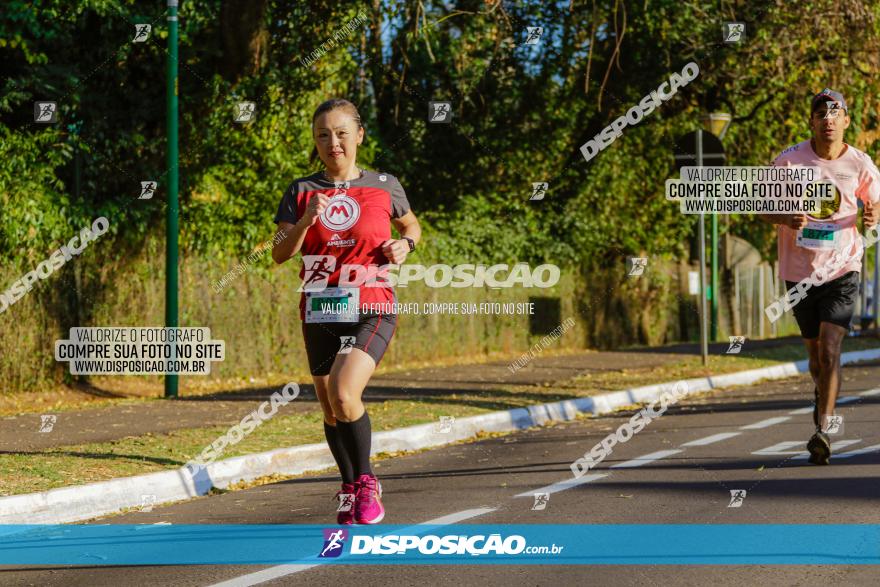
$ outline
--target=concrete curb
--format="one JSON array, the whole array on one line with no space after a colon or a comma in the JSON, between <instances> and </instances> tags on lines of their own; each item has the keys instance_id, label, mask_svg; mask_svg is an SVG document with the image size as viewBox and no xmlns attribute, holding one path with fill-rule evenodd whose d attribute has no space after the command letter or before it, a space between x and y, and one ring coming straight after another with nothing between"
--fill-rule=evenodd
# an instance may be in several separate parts
<instances>
[{"instance_id":1,"label":"concrete curb","mask_svg":"<svg viewBox=\"0 0 880 587\"><path fill-rule=\"evenodd\" d=\"M326 469L336 466L325 443L284 448L226 459L210 464L193 478L184 468L34 493L0 498L0 524L55 524L75 522L142 506L144 495L156 496L153 504L173 502L207 494L212 487L225 488L231 484L273 474L294 475ZM375 433L372 445L373 453L430 448L472 438L481 432L508 432L541 425L551 421L570 421L580 413L604 414L623 406L654 401L676 382L670 382L580 398L457 419L449 431L441 432L434 423ZM806 360L722 375L685 380L689 394L730 386L748 385L763 379L785 378L808 371ZM880 358L880 348L844 353L841 358L843 364Z\"/></svg>"}]
</instances>

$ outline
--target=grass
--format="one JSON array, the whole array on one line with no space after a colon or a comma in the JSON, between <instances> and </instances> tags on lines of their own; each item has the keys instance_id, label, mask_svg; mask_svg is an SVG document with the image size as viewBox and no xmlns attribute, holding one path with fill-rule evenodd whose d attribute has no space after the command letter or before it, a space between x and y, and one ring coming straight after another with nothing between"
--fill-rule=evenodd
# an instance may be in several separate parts
<instances>
[{"instance_id":1,"label":"grass","mask_svg":"<svg viewBox=\"0 0 880 587\"><path fill-rule=\"evenodd\" d=\"M486 390L464 391L443 396L371 403L369 407L374 429L378 431L438 421L440 416L464 417L510 408L673 380L752 369L805 358L803 346L798 343L776 347L757 349L738 355L711 355L708 367L702 365L700 357L688 356L659 367L638 367L590 374L544 386L505 385ZM225 426L213 426L175 431L165 434L150 434L107 442L62 446L38 452L0 454L0 495L12 495L178 468L229 429ZM278 415L258 427L237 445L227 447L221 459L283 447L324 441L320 411L285 415L282 410ZM847 338L844 343L844 352L878 347L875 339Z\"/></svg>"},{"instance_id":2,"label":"grass","mask_svg":"<svg viewBox=\"0 0 880 587\"><path fill-rule=\"evenodd\" d=\"M0 417L15 416L27 414L59 413L72 410L91 409L153 401L163 399L164 383L160 377L93 377L91 386L76 388L62 385L49 389L18 393L0 394ZM310 375L305 371L280 374L268 372L265 377L241 377L217 379L202 379L195 377L181 377L180 397L194 397L218 393L247 390L256 387L281 387L291 381L310 381ZM379 375L391 375L421 368L462 366L462 357L443 357L430 360L406 361L390 367L383 364L375 372ZM468 357L468 364L480 364L496 361L511 361L520 356L507 352L493 351L485 354ZM552 356L588 352L582 349L570 349L552 350L548 349L541 356Z\"/></svg>"},{"instance_id":3,"label":"grass","mask_svg":"<svg viewBox=\"0 0 880 587\"><path fill-rule=\"evenodd\" d=\"M33 492L127 476L137 475L181 467L229 429L225 425L182 430L164 434L150 434L107 442L64 446L33 453L0 454L0 495L10 495ZM286 415L282 413L263 423L237 445L226 447L221 459L285 447L324 441L321 412ZM370 405L370 411L375 430L379 431L436 421L441 415L459 417L493 411L489 409L457 404L425 404L421 402L393 400Z\"/></svg>"}]
</instances>

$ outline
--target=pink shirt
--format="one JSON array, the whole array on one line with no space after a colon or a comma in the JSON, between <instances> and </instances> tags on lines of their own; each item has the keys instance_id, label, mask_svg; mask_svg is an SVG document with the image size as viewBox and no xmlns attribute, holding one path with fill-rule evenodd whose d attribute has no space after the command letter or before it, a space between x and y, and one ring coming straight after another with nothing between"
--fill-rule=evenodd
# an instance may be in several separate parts
<instances>
[{"instance_id":1,"label":"pink shirt","mask_svg":"<svg viewBox=\"0 0 880 587\"><path fill-rule=\"evenodd\" d=\"M783 280L798 282L810 276L816 268L833 266L832 257L836 249L842 251L848 261L829 273L826 282L835 279L851 271L860 271L863 248L856 224L858 213L857 199L877 204L880 199L880 172L867 154L849 145L841 156L833 160L822 159L814 152L809 139L784 150L772 163L777 166L812 166L821 168L823 180L833 182L840 197L827 204L834 213L822 218L807 217L811 227L831 229L834 234L834 248L809 248L797 242L798 231L782 225L778 225L778 244L779 274Z\"/></svg>"}]
</instances>

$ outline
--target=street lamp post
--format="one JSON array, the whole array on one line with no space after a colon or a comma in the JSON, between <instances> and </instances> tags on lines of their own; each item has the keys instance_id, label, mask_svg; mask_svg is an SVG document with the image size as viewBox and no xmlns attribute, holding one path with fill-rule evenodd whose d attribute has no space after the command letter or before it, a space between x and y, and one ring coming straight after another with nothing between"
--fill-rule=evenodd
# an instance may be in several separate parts
<instances>
[{"instance_id":1,"label":"street lamp post","mask_svg":"<svg viewBox=\"0 0 880 587\"><path fill-rule=\"evenodd\" d=\"M166 293L165 324L166 328L178 328L178 237L179 233L178 184L178 0L167 0L168 44L166 79L167 139L167 175L168 199L166 219ZM178 397L178 374L165 374L165 397Z\"/></svg>"},{"instance_id":2,"label":"street lamp post","mask_svg":"<svg viewBox=\"0 0 880 587\"><path fill-rule=\"evenodd\" d=\"M702 129L698 129L681 137L676 141L674 152L675 165L680 174L683 166L723 165L725 158L724 151L721 143L715 135ZM710 296L706 281L705 264L706 253L705 234L705 212L701 212L699 216L698 230L699 262L700 330L701 352L703 365L708 365L708 321L707 300Z\"/></svg>"},{"instance_id":3,"label":"street lamp post","mask_svg":"<svg viewBox=\"0 0 880 587\"><path fill-rule=\"evenodd\" d=\"M710 288L711 310L711 323L709 339L716 341L718 336L719 308L718 309L719 289L718 252L718 218L716 214L711 214L711 284ZM706 129L720 139L724 137L732 119L731 114L716 112L707 115L704 119Z\"/></svg>"}]
</instances>

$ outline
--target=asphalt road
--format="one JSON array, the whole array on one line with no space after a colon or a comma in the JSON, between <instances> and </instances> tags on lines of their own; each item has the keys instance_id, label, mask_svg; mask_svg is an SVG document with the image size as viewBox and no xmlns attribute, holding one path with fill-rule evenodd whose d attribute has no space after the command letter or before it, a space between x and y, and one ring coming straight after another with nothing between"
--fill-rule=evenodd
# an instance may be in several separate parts
<instances>
[{"instance_id":1,"label":"asphalt road","mask_svg":"<svg viewBox=\"0 0 880 587\"><path fill-rule=\"evenodd\" d=\"M831 438L836 446L830 467L808 465L803 450L811 431L811 385L802 377L687 398L625 443L619 444L599 467L575 484L568 465L629 418L631 412L536 429L468 444L456 445L379 462L375 468L385 488L386 523L411 524L437 520L470 523L573 524L805 524L879 524L880 514L880 366L873 364L844 368L845 380L838 411L844 418L843 432ZM597 585L877 585L876 566L807 565L751 566L706 565L484 566L260 566L9 568L0 571L0 585L92 586L147 585L203 586L290 585L537 585L587 583ZM339 486L329 475L287 481L108 518L111 523L165 523L332 524L336 513L331 498ZM551 494L544 510L533 510L535 492ZM747 491L740 507L730 507L732 489Z\"/></svg>"}]
</instances>

